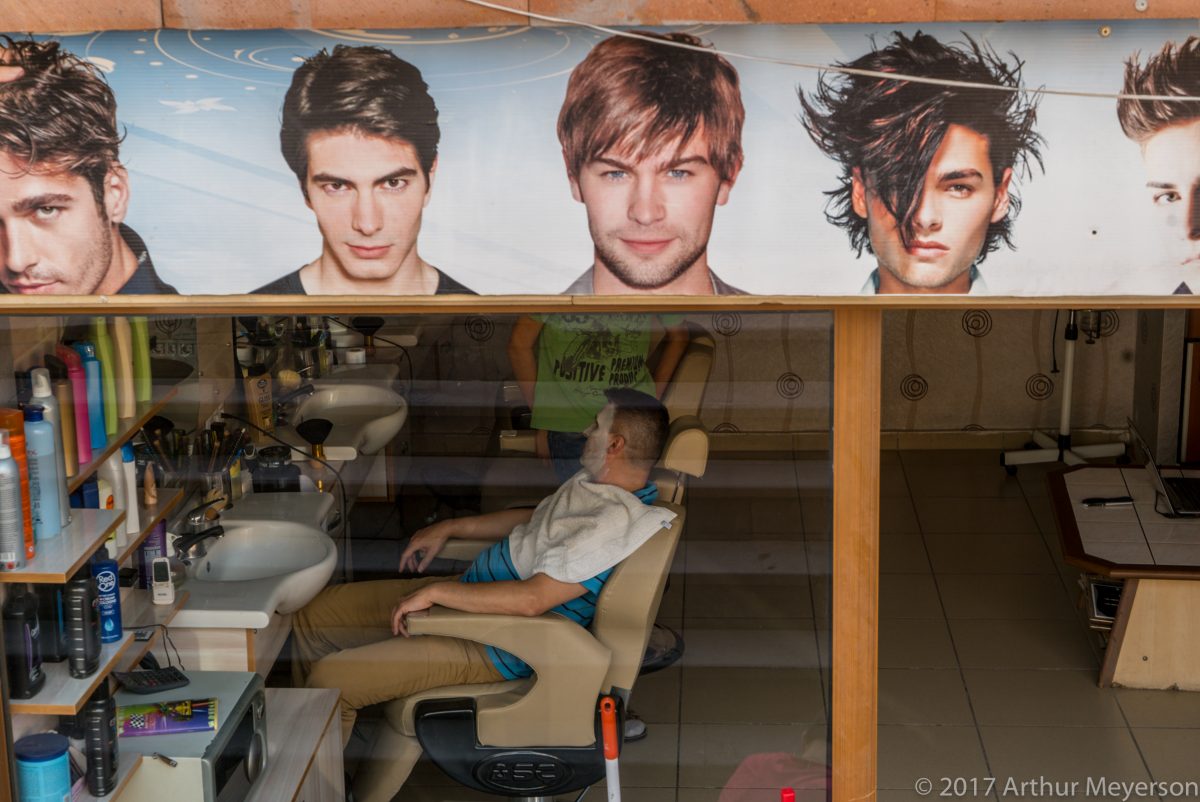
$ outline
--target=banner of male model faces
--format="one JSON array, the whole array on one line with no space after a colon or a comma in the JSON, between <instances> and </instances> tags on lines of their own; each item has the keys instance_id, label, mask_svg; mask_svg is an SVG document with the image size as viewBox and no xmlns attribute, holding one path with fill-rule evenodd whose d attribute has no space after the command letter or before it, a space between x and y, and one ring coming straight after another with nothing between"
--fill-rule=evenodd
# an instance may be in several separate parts
<instances>
[{"instance_id":1,"label":"banner of male model faces","mask_svg":"<svg viewBox=\"0 0 1200 802\"><path fill-rule=\"evenodd\" d=\"M623 293L825 295L950 293L994 296L1175 294L1200 291L1200 103L1184 98L1200 96L1200 42L1194 21L1140 21L1114 24L1070 23L681 27L616 37L581 28L506 27L399 31L142 31L11 38L0 68L0 215L4 288L11 293L90 294L132 293L365 295ZM869 74L811 70L801 64L855 67ZM1108 95L1039 94L1038 88Z\"/></svg>"}]
</instances>

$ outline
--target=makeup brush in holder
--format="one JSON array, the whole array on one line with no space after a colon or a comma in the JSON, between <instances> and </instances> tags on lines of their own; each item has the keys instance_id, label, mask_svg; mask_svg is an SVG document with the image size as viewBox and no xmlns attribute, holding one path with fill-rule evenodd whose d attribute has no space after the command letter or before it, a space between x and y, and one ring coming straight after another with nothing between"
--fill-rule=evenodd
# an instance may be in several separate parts
<instances>
[{"instance_id":1,"label":"makeup brush in holder","mask_svg":"<svg viewBox=\"0 0 1200 802\"><path fill-rule=\"evenodd\" d=\"M301 438L310 445L312 456L318 460L325 460L324 444L331 432L334 424L327 419L313 418L299 423L294 428ZM324 491L324 480L318 477L316 484L318 491Z\"/></svg>"},{"instance_id":2,"label":"makeup brush in holder","mask_svg":"<svg viewBox=\"0 0 1200 802\"><path fill-rule=\"evenodd\" d=\"M371 316L357 316L351 319L351 326L357 331L364 336L364 346L367 356L373 356L375 351L374 336L384 324L383 318Z\"/></svg>"}]
</instances>

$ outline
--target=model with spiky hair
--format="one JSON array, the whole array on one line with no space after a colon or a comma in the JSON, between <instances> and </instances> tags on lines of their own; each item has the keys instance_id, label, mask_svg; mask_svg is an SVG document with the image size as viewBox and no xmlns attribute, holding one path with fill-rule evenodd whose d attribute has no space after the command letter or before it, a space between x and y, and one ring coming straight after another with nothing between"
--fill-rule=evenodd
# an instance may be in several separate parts
<instances>
[{"instance_id":1,"label":"model with spiky hair","mask_svg":"<svg viewBox=\"0 0 1200 802\"><path fill-rule=\"evenodd\" d=\"M878 264L864 287L864 293L986 293L976 265L1003 244L1013 248L1012 224L1021 206L1013 185L1014 174L1030 175L1032 164L1041 165L1041 137L1035 132L1036 102L1023 88L1019 58L1006 59L968 37L963 44L945 44L920 31L911 37L897 32L883 48L872 43L872 52L838 67L869 73L830 72L822 75L811 98L800 92L804 126L819 148L842 165L840 186L828 192L827 220L845 230L858 255L865 249L874 254Z\"/></svg>"}]
</instances>

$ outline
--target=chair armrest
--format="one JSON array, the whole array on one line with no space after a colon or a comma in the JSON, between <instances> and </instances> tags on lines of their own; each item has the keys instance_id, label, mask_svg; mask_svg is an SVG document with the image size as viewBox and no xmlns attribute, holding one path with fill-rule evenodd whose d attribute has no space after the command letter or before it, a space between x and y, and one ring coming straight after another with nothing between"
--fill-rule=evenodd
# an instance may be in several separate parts
<instances>
[{"instance_id":1,"label":"chair armrest","mask_svg":"<svg viewBox=\"0 0 1200 802\"><path fill-rule=\"evenodd\" d=\"M442 559L465 561L472 561L482 552L499 541L482 539L449 539L437 556Z\"/></svg>"},{"instance_id":2,"label":"chair armrest","mask_svg":"<svg viewBox=\"0 0 1200 802\"><path fill-rule=\"evenodd\" d=\"M592 636L590 632L572 621L553 613L532 617L469 613L434 606L427 614L412 614L408 620L409 631L416 635L437 635L460 638L490 645L511 653L528 663L536 673L536 681L528 692L515 702L504 697L478 700L476 716L478 737L482 744L560 744L566 746L588 746L595 742L595 706L611 661L611 651Z\"/></svg>"},{"instance_id":3,"label":"chair armrest","mask_svg":"<svg viewBox=\"0 0 1200 802\"><path fill-rule=\"evenodd\" d=\"M537 431L530 429L502 429L499 435L498 442L501 451L536 454L536 439Z\"/></svg>"}]
</instances>

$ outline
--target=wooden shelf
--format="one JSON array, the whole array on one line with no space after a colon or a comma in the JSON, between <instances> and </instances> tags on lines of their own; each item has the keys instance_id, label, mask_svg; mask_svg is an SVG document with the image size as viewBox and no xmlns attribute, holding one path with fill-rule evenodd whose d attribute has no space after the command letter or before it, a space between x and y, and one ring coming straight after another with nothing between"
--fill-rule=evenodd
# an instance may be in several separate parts
<instances>
[{"instance_id":1,"label":"wooden shelf","mask_svg":"<svg viewBox=\"0 0 1200 802\"><path fill-rule=\"evenodd\" d=\"M154 527L160 522L176 507L183 496L183 488L158 488L158 502L150 507L143 505L140 499L141 495L139 490L139 522L142 527L140 533L131 540L122 548L117 560L118 564L124 564L144 541Z\"/></svg>"},{"instance_id":2,"label":"wooden shelf","mask_svg":"<svg viewBox=\"0 0 1200 802\"><path fill-rule=\"evenodd\" d=\"M93 451L93 459L88 463L81 465L75 475L67 480L68 492L74 492L90 476L138 430L151 418L160 411L178 392L178 384L164 388L154 388L154 398L150 401L139 404L134 417L118 419L118 432L108 439L108 445L98 452Z\"/></svg>"},{"instance_id":3,"label":"wooden shelf","mask_svg":"<svg viewBox=\"0 0 1200 802\"><path fill-rule=\"evenodd\" d=\"M140 661L161 639L163 630L156 625L169 626L175 616L189 598L189 591L177 589L174 602L169 605L155 605L152 600L152 592L144 589L129 588L125 590L121 603L123 627L127 632L154 626L150 639L136 642L121 659L115 670L126 671L137 665Z\"/></svg>"},{"instance_id":4,"label":"wooden shelf","mask_svg":"<svg viewBox=\"0 0 1200 802\"><path fill-rule=\"evenodd\" d=\"M124 526L125 512L120 510L72 509L72 521L58 536L45 540L37 541L37 555L23 568L15 571L0 573L0 583L65 583L86 562L118 525Z\"/></svg>"},{"instance_id":5,"label":"wooden shelf","mask_svg":"<svg viewBox=\"0 0 1200 802\"><path fill-rule=\"evenodd\" d=\"M88 793L86 784L74 802L88 802L92 800L104 800L104 802L113 802L118 798L134 775L140 768L145 757L140 754L123 752L118 755L118 764L117 782L112 792L103 797L95 797Z\"/></svg>"},{"instance_id":6,"label":"wooden shelf","mask_svg":"<svg viewBox=\"0 0 1200 802\"><path fill-rule=\"evenodd\" d=\"M98 670L88 677L79 679L70 676L67 660L57 663L43 663L43 669L46 675L45 685L37 695L27 700L10 700L10 711L15 714L73 715L79 711L102 681L106 681L117 662L133 642L133 631L126 631L122 639L114 643L102 645Z\"/></svg>"}]
</instances>

